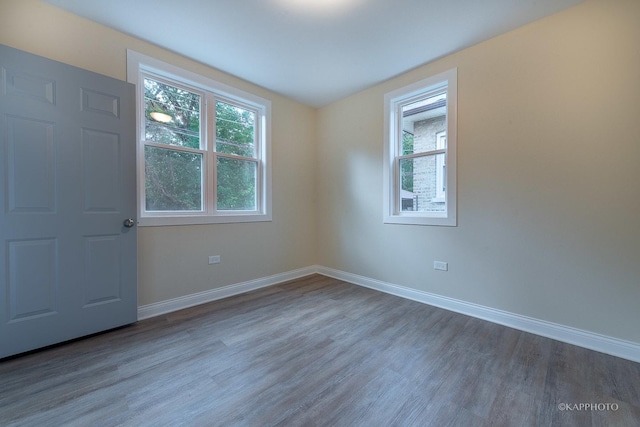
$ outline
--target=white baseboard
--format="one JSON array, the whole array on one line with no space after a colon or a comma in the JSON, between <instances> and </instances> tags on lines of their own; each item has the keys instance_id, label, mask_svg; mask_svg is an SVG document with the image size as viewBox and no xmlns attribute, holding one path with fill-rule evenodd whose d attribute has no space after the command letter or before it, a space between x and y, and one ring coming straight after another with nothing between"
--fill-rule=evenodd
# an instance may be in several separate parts
<instances>
[{"instance_id":1,"label":"white baseboard","mask_svg":"<svg viewBox=\"0 0 640 427\"><path fill-rule=\"evenodd\" d=\"M598 334L533 318L483 306L459 300L401 286L321 266L316 266L315 271L320 274L372 289L459 313L509 327L560 341L615 356L636 362L640 362L640 344Z\"/></svg>"},{"instance_id":2,"label":"white baseboard","mask_svg":"<svg viewBox=\"0 0 640 427\"><path fill-rule=\"evenodd\" d=\"M422 291L417 290L326 267L314 265L304 268L206 291L138 307L138 321L201 304L270 286L316 273L397 296L520 330L640 363L640 344L606 336L558 324L512 313Z\"/></svg>"},{"instance_id":3,"label":"white baseboard","mask_svg":"<svg viewBox=\"0 0 640 427\"><path fill-rule=\"evenodd\" d=\"M142 320L175 311L240 294L313 274L318 272L318 266L312 266L304 268L236 284L184 296L138 307L138 320Z\"/></svg>"}]
</instances>

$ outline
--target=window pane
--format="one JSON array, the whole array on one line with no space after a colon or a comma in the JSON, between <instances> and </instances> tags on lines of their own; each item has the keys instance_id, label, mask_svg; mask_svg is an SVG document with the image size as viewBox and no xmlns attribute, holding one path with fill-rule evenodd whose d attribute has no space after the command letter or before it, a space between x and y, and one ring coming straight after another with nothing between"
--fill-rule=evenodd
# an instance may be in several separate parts
<instances>
[{"instance_id":1,"label":"window pane","mask_svg":"<svg viewBox=\"0 0 640 427\"><path fill-rule=\"evenodd\" d=\"M217 163L217 206L218 210L256 210L257 162L219 157Z\"/></svg>"},{"instance_id":2,"label":"window pane","mask_svg":"<svg viewBox=\"0 0 640 427\"><path fill-rule=\"evenodd\" d=\"M216 104L216 151L223 153L232 154L248 157L255 157L255 112L226 103L218 101Z\"/></svg>"},{"instance_id":3,"label":"window pane","mask_svg":"<svg viewBox=\"0 0 640 427\"><path fill-rule=\"evenodd\" d=\"M186 90L145 78L144 82L145 90L145 139L153 142L200 149L200 124L201 96Z\"/></svg>"},{"instance_id":4,"label":"window pane","mask_svg":"<svg viewBox=\"0 0 640 427\"><path fill-rule=\"evenodd\" d=\"M400 210L404 212L446 212L445 196L446 184L445 154L439 154L407 159L400 160L400 180L401 184L400 205Z\"/></svg>"},{"instance_id":5,"label":"window pane","mask_svg":"<svg viewBox=\"0 0 640 427\"><path fill-rule=\"evenodd\" d=\"M145 145L145 211L202 211L202 155L200 154L160 148Z\"/></svg>"},{"instance_id":6,"label":"window pane","mask_svg":"<svg viewBox=\"0 0 640 427\"><path fill-rule=\"evenodd\" d=\"M407 105L402 106L402 144L400 152L404 155L424 152L437 149L437 139L436 134L446 131L446 92L437 95L433 95Z\"/></svg>"}]
</instances>

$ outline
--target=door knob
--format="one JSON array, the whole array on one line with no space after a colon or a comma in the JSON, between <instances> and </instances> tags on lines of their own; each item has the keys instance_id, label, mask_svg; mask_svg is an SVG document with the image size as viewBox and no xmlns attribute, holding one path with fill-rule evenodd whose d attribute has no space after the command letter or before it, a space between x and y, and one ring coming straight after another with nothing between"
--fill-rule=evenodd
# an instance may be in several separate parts
<instances>
[{"instance_id":1,"label":"door knob","mask_svg":"<svg viewBox=\"0 0 640 427\"><path fill-rule=\"evenodd\" d=\"M135 224L135 220L132 218L126 218L123 223L124 227L130 228L134 226Z\"/></svg>"}]
</instances>

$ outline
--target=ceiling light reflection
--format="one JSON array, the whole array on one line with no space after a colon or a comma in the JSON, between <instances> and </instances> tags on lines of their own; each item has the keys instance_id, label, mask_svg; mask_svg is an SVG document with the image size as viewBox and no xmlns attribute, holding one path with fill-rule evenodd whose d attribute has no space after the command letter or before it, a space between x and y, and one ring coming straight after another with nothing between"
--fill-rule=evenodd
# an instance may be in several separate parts
<instances>
[{"instance_id":1,"label":"ceiling light reflection","mask_svg":"<svg viewBox=\"0 0 640 427\"><path fill-rule=\"evenodd\" d=\"M327 13L340 12L351 9L364 0L276 0L276 2L288 8L310 13Z\"/></svg>"},{"instance_id":2,"label":"ceiling light reflection","mask_svg":"<svg viewBox=\"0 0 640 427\"><path fill-rule=\"evenodd\" d=\"M161 123L168 123L172 121L173 120L171 116L167 114L160 112L152 112L151 111L150 116L152 119Z\"/></svg>"}]
</instances>

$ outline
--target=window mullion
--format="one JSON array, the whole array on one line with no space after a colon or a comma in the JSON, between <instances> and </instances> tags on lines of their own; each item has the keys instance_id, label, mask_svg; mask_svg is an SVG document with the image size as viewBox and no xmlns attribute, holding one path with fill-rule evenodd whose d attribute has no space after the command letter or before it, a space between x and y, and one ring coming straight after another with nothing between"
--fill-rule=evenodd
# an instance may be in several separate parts
<instances>
[{"instance_id":1,"label":"window mullion","mask_svg":"<svg viewBox=\"0 0 640 427\"><path fill-rule=\"evenodd\" d=\"M217 160L215 150L216 120L216 103L214 95L207 91L205 101L206 133L206 156L207 160L206 177L206 202L207 212L214 214L216 211L216 204Z\"/></svg>"}]
</instances>

